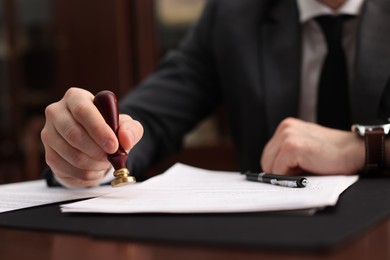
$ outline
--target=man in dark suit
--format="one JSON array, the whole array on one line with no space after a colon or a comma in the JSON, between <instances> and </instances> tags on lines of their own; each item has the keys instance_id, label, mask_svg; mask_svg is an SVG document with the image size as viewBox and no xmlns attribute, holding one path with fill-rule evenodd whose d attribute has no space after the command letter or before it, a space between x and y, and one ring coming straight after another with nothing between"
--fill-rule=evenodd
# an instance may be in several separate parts
<instances>
[{"instance_id":1,"label":"man in dark suit","mask_svg":"<svg viewBox=\"0 0 390 260\"><path fill-rule=\"evenodd\" d=\"M180 149L182 137L221 103L226 107L239 163L241 170L265 171L283 174L312 173L321 175L330 174L355 174L366 168L386 169L386 152L390 149L387 139L388 125L379 126L372 131L364 126L356 127L364 137L350 131L350 123L361 123L373 119L387 120L390 113L390 96L388 83L390 54L390 2L386 0L239 0L210 0L196 26L191 30L178 49L169 53L164 59L157 70L134 91L128 94L121 103L119 138L113 133L92 103L93 95L85 90L74 88L69 89L62 100L46 108L46 124L41 134L46 152L46 160L59 182L66 186L92 186L101 183L109 168L106 154L115 152L119 143L126 149L131 151L127 162L129 170L140 180L144 171L161 158ZM341 40L330 40L325 32L330 31L322 23L324 15L338 16L343 15L341 27L330 35L341 34ZM341 52L340 47L331 47L336 42L340 42L346 52ZM330 49L336 49L335 54L330 58Z\"/></svg>"}]
</instances>

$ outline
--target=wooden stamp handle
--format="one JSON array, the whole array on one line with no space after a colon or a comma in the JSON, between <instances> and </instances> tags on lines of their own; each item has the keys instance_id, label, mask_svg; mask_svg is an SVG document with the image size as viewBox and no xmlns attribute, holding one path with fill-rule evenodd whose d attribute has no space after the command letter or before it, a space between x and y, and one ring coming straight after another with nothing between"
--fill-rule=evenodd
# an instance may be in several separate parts
<instances>
[{"instance_id":1,"label":"wooden stamp handle","mask_svg":"<svg viewBox=\"0 0 390 260\"><path fill-rule=\"evenodd\" d=\"M100 112L107 123L115 133L118 137L119 121L119 112L117 100L116 95L110 91L105 90L96 94L93 102ZM126 167L127 152L119 145L118 150L114 153L107 156L109 160L113 166L115 170L118 170Z\"/></svg>"}]
</instances>

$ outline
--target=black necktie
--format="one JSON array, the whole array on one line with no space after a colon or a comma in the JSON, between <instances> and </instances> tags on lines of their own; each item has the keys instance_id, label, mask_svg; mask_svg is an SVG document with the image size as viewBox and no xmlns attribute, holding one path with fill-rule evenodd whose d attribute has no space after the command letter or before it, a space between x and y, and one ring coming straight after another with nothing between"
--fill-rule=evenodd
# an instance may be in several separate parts
<instances>
[{"instance_id":1,"label":"black necktie","mask_svg":"<svg viewBox=\"0 0 390 260\"><path fill-rule=\"evenodd\" d=\"M328 48L328 52L325 58L320 76L318 93L317 116L317 120L319 124L329 127L347 130L350 129L350 114L348 88L348 77L345 53L342 46L343 26L346 16L334 16L329 15L316 18L316 19L324 34Z\"/></svg>"}]
</instances>

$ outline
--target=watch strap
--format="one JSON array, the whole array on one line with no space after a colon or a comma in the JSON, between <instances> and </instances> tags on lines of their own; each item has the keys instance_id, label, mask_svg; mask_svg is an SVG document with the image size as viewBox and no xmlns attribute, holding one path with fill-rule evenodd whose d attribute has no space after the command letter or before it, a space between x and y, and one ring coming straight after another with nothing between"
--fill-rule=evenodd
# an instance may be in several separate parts
<instances>
[{"instance_id":1,"label":"watch strap","mask_svg":"<svg viewBox=\"0 0 390 260\"><path fill-rule=\"evenodd\" d=\"M371 131L367 131L364 135L366 156L365 161L365 170L371 172L375 169L375 172L379 172L384 169L385 163L385 134L383 129L378 128Z\"/></svg>"}]
</instances>

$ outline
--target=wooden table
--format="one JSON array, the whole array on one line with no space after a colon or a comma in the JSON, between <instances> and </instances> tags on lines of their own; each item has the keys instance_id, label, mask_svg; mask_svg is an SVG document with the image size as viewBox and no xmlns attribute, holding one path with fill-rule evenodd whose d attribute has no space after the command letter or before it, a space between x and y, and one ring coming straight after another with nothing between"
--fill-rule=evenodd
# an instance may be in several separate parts
<instances>
[{"instance_id":1,"label":"wooden table","mask_svg":"<svg viewBox=\"0 0 390 260\"><path fill-rule=\"evenodd\" d=\"M54 260L68 260L84 259L103 260L135 259L139 260L166 259L204 260L211 259L231 260L240 259L265 259L269 260L278 259L300 260L313 259L368 259L373 260L390 259L390 218L384 222L377 225L368 231L360 235L346 245L329 252L280 251L272 251L264 249L256 249L230 248L193 245L181 245L169 243L148 243L140 241L130 241L94 238L89 236L50 232L44 232L16 229L0 228L0 259L11 260L25 259L32 260L36 259L43 260L49 259Z\"/></svg>"},{"instance_id":2,"label":"wooden table","mask_svg":"<svg viewBox=\"0 0 390 260\"><path fill-rule=\"evenodd\" d=\"M119 240L98 238L89 236L55 232L45 232L7 228L0 228L0 260L17 260L21 259L36 260L74 260L78 259L87 260L111 260L130 259L143 260L166 259L201 260L216 259L226 260L265 259L269 260L280 259L292 260L333 259L357 260L362 259L377 260L390 260L390 218L385 221L374 226L339 248L329 252L295 251L282 251L268 250L264 248L254 249L227 247L206 246L182 244ZM220 168L235 169L234 156L225 146L220 149L193 149L188 153L183 153L179 161L175 157L153 170L157 172L161 172L175 161L186 163L195 161L194 165L200 167L222 169ZM223 157L218 160L213 160L214 164L210 165L210 155ZM225 163L229 161L231 165Z\"/></svg>"}]
</instances>

